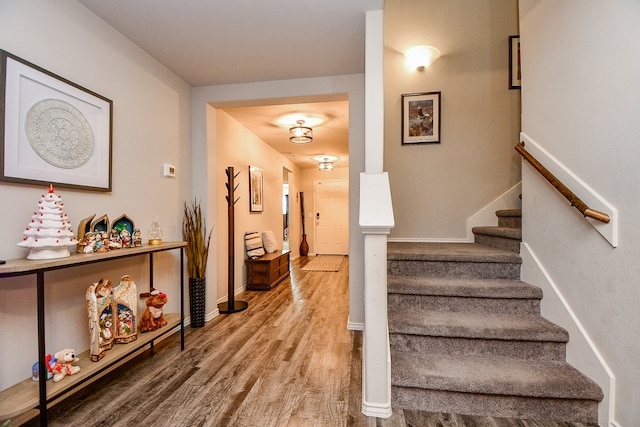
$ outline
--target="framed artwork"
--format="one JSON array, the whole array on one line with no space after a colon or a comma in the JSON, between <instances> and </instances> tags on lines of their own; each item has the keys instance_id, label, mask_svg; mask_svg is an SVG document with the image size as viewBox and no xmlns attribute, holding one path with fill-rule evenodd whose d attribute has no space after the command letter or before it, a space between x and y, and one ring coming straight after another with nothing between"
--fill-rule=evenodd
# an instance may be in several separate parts
<instances>
[{"instance_id":1,"label":"framed artwork","mask_svg":"<svg viewBox=\"0 0 640 427\"><path fill-rule=\"evenodd\" d=\"M55 184L55 186L105 192L111 191L112 153L112 101L5 51L0 50L1 72L0 105L4 107L0 112L3 116L0 125L0 181L42 185Z\"/></svg>"},{"instance_id":2,"label":"framed artwork","mask_svg":"<svg viewBox=\"0 0 640 427\"><path fill-rule=\"evenodd\" d=\"M440 104L441 92L425 92L423 93L402 94L402 144L429 144L440 143L440 127L441 123Z\"/></svg>"},{"instance_id":3,"label":"framed artwork","mask_svg":"<svg viewBox=\"0 0 640 427\"><path fill-rule=\"evenodd\" d=\"M520 35L514 35L509 37L509 89L521 89L521 65L520 42Z\"/></svg>"},{"instance_id":4,"label":"framed artwork","mask_svg":"<svg viewBox=\"0 0 640 427\"><path fill-rule=\"evenodd\" d=\"M250 212L263 212L263 171L255 166L249 166L249 181L250 203Z\"/></svg>"}]
</instances>

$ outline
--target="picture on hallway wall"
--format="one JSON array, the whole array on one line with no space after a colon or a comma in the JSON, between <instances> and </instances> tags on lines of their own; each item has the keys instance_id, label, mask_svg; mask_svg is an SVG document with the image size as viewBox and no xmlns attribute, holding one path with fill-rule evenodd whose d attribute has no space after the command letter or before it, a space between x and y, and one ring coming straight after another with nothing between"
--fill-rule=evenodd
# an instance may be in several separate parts
<instances>
[{"instance_id":1,"label":"picture on hallway wall","mask_svg":"<svg viewBox=\"0 0 640 427\"><path fill-rule=\"evenodd\" d=\"M55 186L107 192L111 191L112 115L112 101L89 90L0 49L1 73L0 102L4 107L4 116L0 122L0 146L2 158L0 165L0 180L19 183Z\"/></svg>"},{"instance_id":2,"label":"picture on hallway wall","mask_svg":"<svg viewBox=\"0 0 640 427\"><path fill-rule=\"evenodd\" d=\"M520 42L520 36L514 35L509 37L509 87L511 89L521 89L521 65Z\"/></svg>"},{"instance_id":3,"label":"picture on hallway wall","mask_svg":"<svg viewBox=\"0 0 640 427\"><path fill-rule=\"evenodd\" d=\"M249 181L250 203L250 212L263 212L263 171L255 166L249 166Z\"/></svg>"},{"instance_id":4,"label":"picture on hallway wall","mask_svg":"<svg viewBox=\"0 0 640 427\"><path fill-rule=\"evenodd\" d=\"M441 124L440 104L441 92L430 92L406 94L402 94L402 145L413 144L433 144L440 143L440 122Z\"/></svg>"}]
</instances>

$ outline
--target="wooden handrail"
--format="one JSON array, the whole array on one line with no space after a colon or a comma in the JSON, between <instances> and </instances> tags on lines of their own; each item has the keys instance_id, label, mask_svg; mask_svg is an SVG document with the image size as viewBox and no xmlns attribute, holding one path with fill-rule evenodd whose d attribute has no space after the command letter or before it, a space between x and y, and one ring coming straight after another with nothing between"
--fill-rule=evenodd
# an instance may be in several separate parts
<instances>
[{"instance_id":1,"label":"wooden handrail","mask_svg":"<svg viewBox=\"0 0 640 427\"><path fill-rule=\"evenodd\" d=\"M514 147L517 152L528 162L554 187L577 209L585 216L605 223L609 223L611 219L609 215L600 211L590 208L577 196L531 155L524 147L525 143L522 142Z\"/></svg>"}]
</instances>

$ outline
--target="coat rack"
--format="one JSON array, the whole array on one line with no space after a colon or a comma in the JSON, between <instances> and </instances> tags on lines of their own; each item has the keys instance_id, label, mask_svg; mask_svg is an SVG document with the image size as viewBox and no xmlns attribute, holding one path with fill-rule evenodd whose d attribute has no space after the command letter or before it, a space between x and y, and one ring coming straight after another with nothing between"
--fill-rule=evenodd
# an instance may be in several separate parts
<instances>
[{"instance_id":1,"label":"coat rack","mask_svg":"<svg viewBox=\"0 0 640 427\"><path fill-rule=\"evenodd\" d=\"M235 277L235 261L234 214L235 216L234 207L239 198L235 198L234 194L239 184L234 185L234 181L240 172L234 174L234 168L229 166L226 170L227 180L226 186L227 192L226 198L228 207L228 301L218 304L219 313L226 314L242 311L248 308L248 303L244 301L235 301L234 283Z\"/></svg>"}]
</instances>

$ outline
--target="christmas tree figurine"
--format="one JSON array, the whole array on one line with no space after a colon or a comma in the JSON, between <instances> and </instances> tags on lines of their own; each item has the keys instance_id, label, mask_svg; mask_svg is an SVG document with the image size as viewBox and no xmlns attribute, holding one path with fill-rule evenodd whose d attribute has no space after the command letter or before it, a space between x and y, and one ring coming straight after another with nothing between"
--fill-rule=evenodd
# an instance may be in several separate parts
<instances>
[{"instance_id":1,"label":"christmas tree figurine","mask_svg":"<svg viewBox=\"0 0 640 427\"><path fill-rule=\"evenodd\" d=\"M60 196L56 194L52 185L50 185L48 193L43 195L38 203L38 209L32 216L31 222L27 225L26 229L23 233L24 236L23 241L18 243L18 246L26 247L31 249L26 259L35 260L61 258L70 256L69 247L77 244L77 242L68 217L63 211L63 204Z\"/></svg>"}]
</instances>

